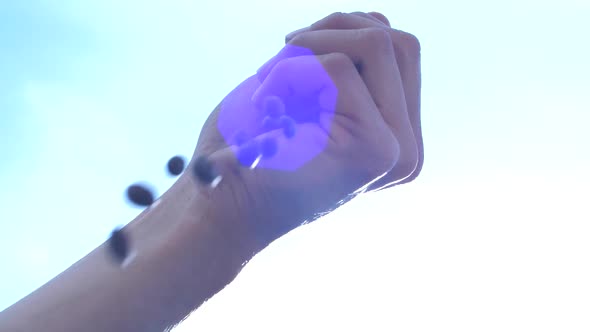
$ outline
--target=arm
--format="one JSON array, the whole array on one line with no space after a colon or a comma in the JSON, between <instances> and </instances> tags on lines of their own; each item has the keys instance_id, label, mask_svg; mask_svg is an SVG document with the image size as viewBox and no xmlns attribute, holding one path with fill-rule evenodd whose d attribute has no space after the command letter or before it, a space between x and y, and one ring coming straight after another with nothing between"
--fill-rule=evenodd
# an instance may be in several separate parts
<instances>
[{"instance_id":1,"label":"arm","mask_svg":"<svg viewBox=\"0 0 590 332\"><path fill-rule=\"evenodd\" d=\"M219 106L204 124L195 155L207 157L225 178L215 190L207 190L193 181L188 172L163 196L160 203L142 214L126 227L138 256L126 269L121 270L109 262L103 245L56 278L0 315L0 331L161 331L179 321L234 279L246 261L270 243L291 230L322 215L339 205L357 189L380 180L379 187L415 177L420 170L422 154L419 110L419 55L415 37L401 33L363 15L336 13L300 32L287 44L312 50L315 57L287 53L280 54L227 96L223 115ZM321 112L317 120L297 122L297 132L289 137L280 130L261 130L265 109L259 107L268 96L287 101L287 92L308 101L319 91L324 96L322 108L335 106L329 113ZM265 156L255 169L240 164L233 150L228 147L217 126L220 116L226 119L240 119L237 130L249 129L252 142L270 138L276 145L275 154ZM280 168L308 152L307 147L316 154L297 167ZM299 103L289 104L289 116L297 115ZM317 79L305 79L318 76L318 67L326 72Z\"/></svg>"},{"instance_id":2,"label":"arm","mask_svg":"<svg viewBox=\"0 0 590 332\"><path fill-rule=\"evenodd\" d=\"M181 320L234 279L253 252L245 245L236 245L235 234L227 234L228 228L219 227L215 220L208 219L206 206L207 199L198 189L192 178L186 172L162 198L159 204L143 213L126 227L138 256L125 268L121 269L110 261L104 244L45 285L22 300L4 311L0 316L0 331L89 331L162 331Z\"/></svg>"}]
</instances>

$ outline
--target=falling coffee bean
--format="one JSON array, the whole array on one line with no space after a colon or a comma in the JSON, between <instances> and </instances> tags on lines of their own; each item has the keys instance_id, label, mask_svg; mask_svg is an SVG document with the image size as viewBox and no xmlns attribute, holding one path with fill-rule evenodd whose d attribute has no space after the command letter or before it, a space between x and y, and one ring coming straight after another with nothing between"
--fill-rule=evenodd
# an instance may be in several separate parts
<instances>
[{"instance_id":1,"label":"falling coffee bean","mask_svg":"<svg viewBox=\"0 0 590 332\"><path fill-rule=\"evenodd\" d=\"M219 176L215 170L211 162L207 157L203 156L196 157L193 167L193 175L201 182L208 184L211 184Z\"/></svg>"},{"instance_id":2,"label":"falling coffee bean","mask_svg":"<svg viewBox=\"0 0 590 332\"><path fill-rule=\"evenodd\" d=\"M179 156L174 156L168 161L167 166L168 173L171 175L176 176L180 175L184 170L185 166L185 161L183 157Z\"/></svg>"},{"instance_id":3,"label":"falling coffee bean","mask_svg":"<svg viewBox=\"0 0 590 332\"><path fill-rule=\"evenodd\" d=\"M274 156L277 153L278 149L278 145L276 139L275 139L271 137L263 137L265 138L261 139L259 144L260 146L260 151L263 158L270 158Z\"/></svg>"},{"instance_id":4,"label":"falling coffee bean","mask_svg":"<svg viewBox=\"0 0 590 332\"><path fill-rule=\"evenodd\" d=\"M154 201L154 196L151 190L142 185L138 184L134 184L129 186L126 191L128 199L133 203L140 206L150 206Z\"/></svg>"},{"instance_id":5,"label":"falling coffee bean","mask_svg":"<svg viewBox=\"0 0 590 332\"><path fill-rule=\"evenodd\" d=\"M127 236L124 232L122 228L117 228L112 231L111 235L108 241L109 250L114 259L120 264L127 258L129 251L129 241Z\"/></svg>"},{"instance_id":6,"label":"falling coffee bean","mask_svg":"<svg viewBox=\"0 0 590 332\"><path fill-rule=\"evenodd\" d=\"M280 117L279 122L285 136L285 137L289 138L293 138L295 136L296 130L296 122L290 117L285 115Z\"/></svg>"}]
</instances>

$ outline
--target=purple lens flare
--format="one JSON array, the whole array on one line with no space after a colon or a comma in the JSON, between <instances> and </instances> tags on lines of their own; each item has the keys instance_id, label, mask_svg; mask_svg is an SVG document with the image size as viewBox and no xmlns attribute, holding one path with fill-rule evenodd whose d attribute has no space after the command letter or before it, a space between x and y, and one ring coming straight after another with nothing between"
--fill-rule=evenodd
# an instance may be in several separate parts
<instances>
[{"instance_id":1,"label":"purple lens flare","mask_svg":"<svg viewBox=\"0 0 590 332\"><path fill-rule=\"evenodd\" d=\"M262 124L262 130L266 132L274 130L281 128L281 123L280 125L279 119L269 116L267 116L263 119Z\"/></svg>"},{"instance_id":2,"label":"purple lens flare","mask_svg":"<svg viewBox=\"0 0 590 332\"><path fill-rule=\"evenodd\" d=\"M284 102L278 97L276 96L270 96L265 99L263 108L268 116L272 118L278 118L283 115L284 115L286 111Z\"/></svg>"},{"instance_id":3,"label":"purple lens flare","mask_svg":"<svg viewBox=\"0 0 590 332\"><path fill-rule=\"evenodd\" d=\"M218 129L228 145L240 145L235 154L242 166L264 168L288 171L295 171L324 151L328 143L328 136L313 139L297 138L298 132L303 135L307 132L299 130L300 126L316 125L323 128L330 128L336 106L337 90L329 75L317 58L311 57L315 62L311 63L306 59L304 72L279 77L271 69L282 60L304 56L309 58L315 54L308 49L287 44L279 54L259 70L258 75L251 77L231 92L222 102L217 122ZM291 140L285 146L282 139L277 141L277 153L271 143L265 142L261 148L261 142L256 142L256 136L278 130L279 134ZM252 101L252 97L262 84L277 84L276 89L272 89L282 93L262 96L261 103ZM239 132L251 138L248 142L236 144L236 136ZM322 87L315 90L305 88L305 86ZM301 89L307 92L300 94Z\"/></svg>"},{"instance_id":4,"label":"purple lens flare","mask_svg":"<svg viewBox=\"0 0 590 332\"><path fill-rule=\"evenodd\" d=\"M282 116L279 120L279 124L282 130L284 135L288 138L292 138L295 136L296 130L296 122L291 118L287 116Z\"/></svg>"},{"instance_id":5,"label":"purple lens flare","mask_svg":"<svg viewBox=\"0 0 590 332\"><path fill-rule=\"evenodd\" d=\"M230 143L233 145L241 146L245 144L250 138L248 136L245 132L238 132L234 137L233 141Z\"/></svg>"},{"instance_id":6,"label":"purple lens flare","mask_svg":"<svg viewBox=\"0 0 590 332\"><path fill-rule=\"evenodd\" d=\"M216 170L209 159L204 156L200 156L195 159L192 171L195 178L201 182L209 185L214 188L221 181L222 177Z\"/></svg>"},{"instance_id":7,"label":"purple lens flare","mask_svg":"<svg viewBox=\"0 0 590 332\"><path fill-rule=\"evenodd\" d=\"M337 101L338 90L323 66L311 50L302 47L287 45L270 61L261 68L256 75L249 78L232 91L221 103L217 121L217 127L227 145L238 148L233 149L240 164L251 169L258 168L288 171L295 171L313 159L324 151L329 141L326 131L331 128ZM214 188L222 181L223 169L220 165L214 166L212 160L205 156L198 156L192 163L189 171L199 182ZM109 238L108 245L111 256L123 266L132 258L128 236L122 229L115 229ZM154 190L145 185L136 183L127 188L126 195L130 202L136 205L149 208L155 201ZM169 175L178 176L185 171L186 161L182 156L175 156L169 160L166 167ZM289 59L294 60L275 70L277 64Z\"/></svg>"},{"instance_id":8,"label":"purple lens flare","mask_svg":"<svg viewBox=\"0 0 590 332\"><path fill-rule=\"evenodd\" d=\"M259 159L262 154L260 143L256 140L250 140L238 149L236 157L241 164L246 167L254 168L256 166L255 163L257 164L257 159Z\"/></svg>"},{"instance_id":9,"label":"purple lens flare","mask_svg":"<svg viewBox=\"0 0 590 332\"><path fill-rule=\"evenodd\" d=\"M265 137L263 138L262 138L259 144L260 146L261 154L263 158L270 158L277 154L278 148L277 140L271 137Z\"/></svg>"}]
</instances>

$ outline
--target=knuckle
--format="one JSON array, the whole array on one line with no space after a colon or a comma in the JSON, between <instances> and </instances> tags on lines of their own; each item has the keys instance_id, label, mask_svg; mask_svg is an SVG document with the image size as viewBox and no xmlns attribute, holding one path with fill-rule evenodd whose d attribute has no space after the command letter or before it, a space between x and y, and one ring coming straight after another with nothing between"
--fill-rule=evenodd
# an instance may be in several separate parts
<instances>
[{"instance_id":1,"label":"knuckle","mask_svg":"<svg viewBox=\"0 0 590 332\"><path fill-rule=\"evenodd\" d=\"M418 162L418 160L414 160L416 161L404 161L403 163L399 163L396 168L397 177L401 179L409 177L413 173L417 166Z\"/></svg>"},{"instance_id":2,"label":"knuckle","mask_svg":"<svg viewBox=\"0 0 590 332\"><path fill-rule=\"evenodd\" d=\"M390 34L386 29L378 27L372 27L370 28L366 28L361 30L361 38L374 47L386 47L388 48L392 46L391 42L392 42Z\"/></svg>"},{"instance_id":3,"label":"knuckle","mask_svg":"<svg viewBox=\"0 0 590 332\"><path fill-rule=\"evenodd\" d=\"M325 20L326 23L330 23L336 25L342 24L343 23L347 21L349 14L348 14L341 12L334 12L326 17Z\"/></svg>"},{"instance_id":4,"label":"knuckle","mask_svg":"<svg viewBox=\"0 0 590 332\"><path fill-rule=\"evenodd\" d=\"M383 21L388 21L386 17L382 14L374 12L370 13L360 12L355 12L351 14L353 14L361 17L371 21L378 26L385 28L390 26ZM378 16L382 18L380 18L376 17Z\"/></svg>"},{"instance_id":5,"label":"knuckle","mask_svg":"<svg viewBox=\"0 0 590 332\"><path fill-rule=\"evenodd\" d=\"M345 147L347 154L354 155L359 162L355 163L358 174L362 174L362 178L367 182L371 181L391 171L397 164L400 157L400 144L396 137L386 128L378 129L371 133L361 145L356 140L352 139ZM376 144L377 140L380 143Z\"/></svg>"},{"instance_id":6,"label":"knuckle","mask_svg":"<svg viewBox=\"0 0 590 332\"><path fill-rule=\"evenodd\" d=\"M415 35L408 33L404 32L401 34L402 38L403 46L405 49L408 55L415 57L419 56L421 51L421 45L419 40Z\"/></svg>"},{"instance_id":7,"label":"knuckle","mask_svg":"<svg viewBox=\"0 0 590 332\"><path fill-rule=\"evenodd\" d=\"M347 55L339 52L335 52L322 56L320 61L326 70L331 73L342 73L346 72L352 68L354 68L354 64L351 58Z\"/></svg>"},{"instance_id":8,"label":"knuckle","mask_svg":"<svg viewBox=\"0 0 590 332\"><path fill-rule=\"evenodd\" d=\"M300 33L296 35L287 42L287 45L297 46L301 46L304 45L304 41L305 39L306 33Z\"/></svg>"},{"instance_id":9,"label":"knuckle","mask_svg":"<svg viewBox=\"0 0 590 332\"><path fill-rule=\"evenodd\" d=\"M404 178L408 177L413 174L417 167L419 162L419 156L417 147L413 147L415 148L410 150L407 149L404 154L403 158L397 163L396 168L396 173L398 178Z\"/></svg>"},{"instance_id":10,"label":"knuckle","mask_svg":"<svg viewBox=\"0 0 590 332\"><path fill-rule=\"evenodd\" d=\"M349 20L350 15L342 12L334 12L323 19L311 25L311 30L316 30L323 29L329 27L339 27L345 25Z\"/></svg>"},{"instance_id":11,"label":"knuckle","mask_svg":"<svg viewBox=\"0 0 590 332\"><path fill-rule=\"evenodd\" d=\"M383 164L383 171L387 171L391 170L398 161L400 156L400 144L397 138L391 133L391 139L387 142L390 144L383 144L382 147L381 153L380 153Z\"/></svg>"},{"instance_id":12,"label":"knuckle","mask_svg":"<svg viewBox=\"0 0 590 332\"><path fill-rule=\"evenodd\" d=\"M292 62L293 62L292 58L288 58L280 60L276 63L272 70L272 72L277 73L284 73L292 66Z\"/></svg>"},{"instance_id":13,"label":"knuckle","mask_svg":"<svg viewBox=\"0 0 590 332\"><path fill-rule=\"evenodd\" d=\"M390 144L382 144L379 149L375 150L373 153L373 157L369 159L371 164L366 168L368 178L374 179L388 172L395 167L399 159L400 153L400 148L398 140L392 135L388 142L386 142Z\"/></svg>"}]
</instances>

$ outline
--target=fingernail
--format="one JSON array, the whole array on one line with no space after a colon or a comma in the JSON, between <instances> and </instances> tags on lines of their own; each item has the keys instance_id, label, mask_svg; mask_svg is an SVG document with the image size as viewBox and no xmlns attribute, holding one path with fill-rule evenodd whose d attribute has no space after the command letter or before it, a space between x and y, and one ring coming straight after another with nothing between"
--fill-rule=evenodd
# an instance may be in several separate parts
<instances>
[{"instance_id":1,"label":"fingernail","mask_svg":"<svg viewBox=\"0 0 590 332\"><path fill-rule=\"evenodd\" d=\"M306 27L304 28L303 28L293 31L286 35L285 39L285 43L287 43L293 38L300 33L304 32L310 29L308 28L310 27Z\"/></svg>"}]
</instances>

